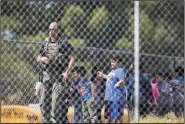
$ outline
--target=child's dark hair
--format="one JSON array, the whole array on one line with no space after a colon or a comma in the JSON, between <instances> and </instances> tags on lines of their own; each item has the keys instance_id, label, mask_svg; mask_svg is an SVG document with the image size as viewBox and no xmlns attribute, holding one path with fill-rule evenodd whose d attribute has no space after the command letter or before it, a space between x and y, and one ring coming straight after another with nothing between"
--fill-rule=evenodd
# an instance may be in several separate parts
<instances>
[{"instance_id":1,"label":"child's dark hair","mask_svg":"<svg viewBox=\"0 0 185 124\"><path fill-rule=\"evenodd\" d=\"M171 80L172 80L172 75L171 77L170 73L166 72L165 74L165 78Z\"/></svg>"},{"instance_id":2,"label":"child's dark hair","mask_svg":"<svg viewBox=\"0 0 185 124\"><path fill-rule=\"evenodd\" d=\"M163 77L163 79L165 79L165 75L161 72L160 71L157 75L161 77Z\"/></svg>"},{"instance_id":3,"label":"child's dark hair","mask_svg":"<svg viewBox=\"0 0 185 124\"><path fill-rule=\"evenodd\" d=\"M110 57L111 60L114 60L118 62L121 62L121 58L119 54L113 53L112 54Z\"/></svg>"},{"instance_id":4,"label":"child's dark hair","mask_svg":"<svg viewBox=\"0 0 185 124\"><path fill-rule=\"evenodd\" d=\"M86 71L85 67L81 66L76 66L73 68L73 72L76 72L81 74L81 76L85 76L86 75Z\"/></svg>"},{"instance_id":5,"label":"child's dark hair","mask_svg":"<svg viewBox=\"0 0 185 124\"><path fill-rule=\"evenodd\" d=\"M180 66L178 66L175 70L176 73L178 73L178 76L183 76L184 74L184 68L183 68Z\"/></svg>"}]
</instances>

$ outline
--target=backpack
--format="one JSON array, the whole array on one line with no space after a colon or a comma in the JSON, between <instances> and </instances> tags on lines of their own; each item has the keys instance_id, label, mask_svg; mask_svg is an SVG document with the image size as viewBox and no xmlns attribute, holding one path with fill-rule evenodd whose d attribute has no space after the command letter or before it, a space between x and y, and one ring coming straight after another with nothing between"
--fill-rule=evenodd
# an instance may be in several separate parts
<instances>
[{"instance_id":1,"label":"backpack","mask_svg":"<svg viewBox=\"0 0 185 124\"><path fill-rule=\"evenodd\" d=\"M172 103L171 109L175 114L177 116L181 115L184 111L184 91L183 84L179 83L178 80L172 80L170 83L170 85L172 89L171 95Z\"/></svg>"},{"instance_id":2,"label":"backpack","mask_svg":"<svg viewBox=\"0 0 185 124\"><path fill-rule=\"evenodd\" d=\"M173 99L172 98L173 94L172 90L171 85L170 85L167 83L165 83L165 87L161 88L163 89L158 88L160 95L157 99L158 104L159 106L168 108L168 110L170 110L172 105L172 101Z\"/></svg>"}]
</instances>

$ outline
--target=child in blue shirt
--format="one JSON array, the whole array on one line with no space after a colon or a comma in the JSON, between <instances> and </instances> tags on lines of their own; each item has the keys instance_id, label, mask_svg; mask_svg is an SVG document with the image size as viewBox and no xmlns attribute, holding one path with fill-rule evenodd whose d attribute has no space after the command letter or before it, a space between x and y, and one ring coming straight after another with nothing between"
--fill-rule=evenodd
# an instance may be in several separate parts
<instances>
[{"instance_id":1,"label":"child in blue shirt","mask_svg":"<svg viewBox=\"0 0 185 124\"><path fill-rule=\"evenodd\" d=\"M179 82L179 83L184 85L184 76L183 78L184 74L184 69L180 66L179 66L175 69L174 73L175 79L173 79Z\"/></svg>"},{"instance_id":2,"label":"child in blue shirt","mask_svg":"<svg viewBox=\"0 0 185 124\"><path fill-rule=\"evenodd\" d=\"M96 123L97 121L96 110L94 98L94 87L92 82L88 80L89 79L85 76L86 74L86 69L82 66L78 66L73 69L73 76L75 80L76 84L75 86L79 93L80 93L80 97L82 104L82 115L84 123Z\"/></svg>"},{"instance_id":3,"label":"child in blue shirt","mask_svg":"<svg viewBox=\"0 0 185 124\"><path fill-rule=\"evenodd\" d=\"M82 118L82 111L81 113L82 105L81 107L82 102L81 104L80 93L78 91L78 81L77 80L73 80L71 85L70 90L72 92L71 95L71 102L73 106L74 104L74 123L83 123Z\"/></svg>"},{"instance_id":4,"label":"child in blue shirt","mask_svg":"<svg viewBox=\"0 0 185 124\"><path fill-rule=\"evenodd\" d=\"M119 63L120 61L119 56L113 55L111 58L111 65L112 69L110 73L107 75L103 74L102 72L98 72L99 77L101 77L105 79L107 79L106 85L105 98L104 96L105 104L105 118L109 120L109 122L114 121L117 123L121 123L122 118L123 116L124 98L124 86L126 75L124 69L119 67Z\"/></svg>"}]
</instances>

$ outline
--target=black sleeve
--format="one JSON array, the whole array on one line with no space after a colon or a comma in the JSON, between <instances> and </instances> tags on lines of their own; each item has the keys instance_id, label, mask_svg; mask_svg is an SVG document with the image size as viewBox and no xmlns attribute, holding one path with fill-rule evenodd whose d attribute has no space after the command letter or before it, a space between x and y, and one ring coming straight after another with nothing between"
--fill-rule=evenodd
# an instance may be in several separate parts
<instances>
[{"instance_id":1,"label":"black sleeve","mask_svg":"<svg viewBox=\"0 0 185 124\"><path fill-rule=\"evenodd\" d=\"M41 47L39 48L38 55L44 56L45 54L45 50L44 49L45 43L42 43Z\"/></svg>"},{"instance_id":2,"label":"black sleeve","mask_svg":"<svg viewBox=\"0 0 185 124\"><path fill-rule=\"evenodd\" d=\"M61 47L60 52L68 56L70 56L74 55L74 47L70 44L68 40L64 40L62 43L60 49Z\"/></svg>"},{"instance_id":3,"label":"black sleeve","mask_svg":"<svg viewBox=\"0 0 185 124\"><path fill-rule=\"evenodd\" d=\"M67 54L71 56L74 56L74 48L68 41L67 44L68 42L67 46L68 50L67 48Z\"/></svg>"}]
</instances>

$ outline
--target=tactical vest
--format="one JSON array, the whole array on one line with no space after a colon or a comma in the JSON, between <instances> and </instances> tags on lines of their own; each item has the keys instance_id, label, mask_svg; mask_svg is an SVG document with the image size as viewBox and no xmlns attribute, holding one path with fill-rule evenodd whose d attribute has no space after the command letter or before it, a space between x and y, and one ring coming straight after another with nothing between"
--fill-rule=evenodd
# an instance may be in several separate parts
<instances>
[{"instance_id":1,"label":"tactical vest","mask_svg":"<svg viewBox=\"0 0 185 124\"><path fill-rule=\"evenodd\" d=\"M66 58L60 53L61 42L65 39L59 39L59 41L57 42L52 42L48 39L46 39L44 46L44 53L46 57L50 60L49 64L47 64L43 63L42 67L43 71L43 79L44 77L49 80L50 79L52 78L56 80L57 79L59 79L62 75L62 74L65 70L65 64L62 63L66 63L63 61L68 61L64 59Z\"/></svg>"}]
</instances>

